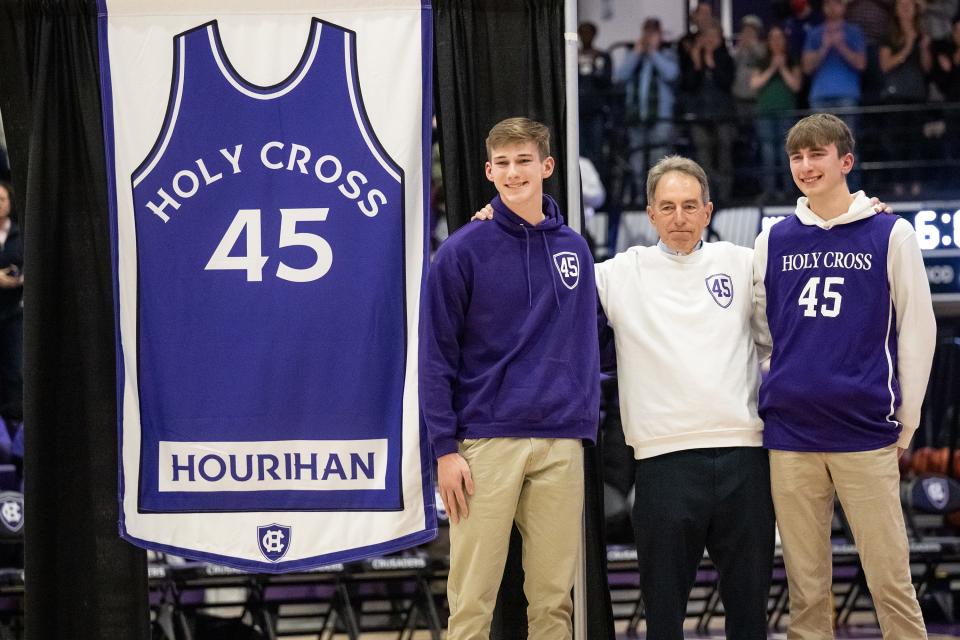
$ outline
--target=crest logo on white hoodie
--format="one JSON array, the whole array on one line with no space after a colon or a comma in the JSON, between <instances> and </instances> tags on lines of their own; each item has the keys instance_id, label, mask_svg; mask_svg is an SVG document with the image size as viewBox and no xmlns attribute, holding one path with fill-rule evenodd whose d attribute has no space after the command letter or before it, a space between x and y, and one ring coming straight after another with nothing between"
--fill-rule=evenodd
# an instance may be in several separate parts
<instances>
[{"instance_id":1,"label":"crest logo on white hoodie","mask_svg":"<svg viewBox=\"0 0 960 640\"><path fill-rule=\"evenodd\" d=\"M562 282L567 288L572 290L577 286L579 279L580 268L578 256L575 252L563 251L553 255L554 263L561 277Z\"/></svg>"},{"instance_id":2,"label":"crest logo on white hoodie","mask_svg":"<svg viewBox=\"0 0 960 640\"><path fill-rule=\"evenodd\" d=\"M733 285L731 277L727 274L719 273L707 277L705 281L708 291L716 303L722 308L728 308L732 302L734 293Z\"/></svg>"}]
</instances>

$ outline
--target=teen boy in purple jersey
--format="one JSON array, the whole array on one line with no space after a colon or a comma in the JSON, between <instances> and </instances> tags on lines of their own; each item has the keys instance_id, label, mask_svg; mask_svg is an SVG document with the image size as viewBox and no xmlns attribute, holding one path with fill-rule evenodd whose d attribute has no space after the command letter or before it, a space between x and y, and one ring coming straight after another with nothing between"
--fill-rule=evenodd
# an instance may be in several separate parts
<instances>
[{"instance_id":1,"label":"teen boy in purple jersey","mask_svg":"<svg viewBox=\"0 0 960 640\"><path fill-rule=\"evenodd\" d=\"M596 293L592 260L585 239L564 225L556 201L543 194L542 183L553 171L547 126L522 118L511 118L495 125L488 136L486 174L500 194L493 200L494 223L469 225L454 234L440 248L428 275L420 322L420 403L438 465L438 489L451 519L448 640L487 639L514 520L523 538L523 561L530 640L571 639L571 592L579 547L583 499L582 440L595 441L599 408L599 359L596 317Z\"/></svg>"},{"instance_id":2,"label":"teen boy in purple jersey","mask_svg":"<svg viewBox=\"0 0 960 640\"><path fill-rule=\"evenodd\" d=\"M759 324L769 324L770 371L760 389L760 414L764 421L764 444L770 451L772 493L781 536L791 600L790 639L832 638L832 577L830 528L836 492L851 526L885 639L906 640L927 637L910 575L908 542L900 504L898 458L917 427L933 354L936 330L929 288L919 247L910 224L895 216L877 215L864 193L850 194L846 179L854 164L854 142L849 128L834 115L816 114L800 120L788 133L786 143L793 179L805 196L798 200L796 214L759 234L754 254L754 291Z\"/></svg>"}]
</instances>

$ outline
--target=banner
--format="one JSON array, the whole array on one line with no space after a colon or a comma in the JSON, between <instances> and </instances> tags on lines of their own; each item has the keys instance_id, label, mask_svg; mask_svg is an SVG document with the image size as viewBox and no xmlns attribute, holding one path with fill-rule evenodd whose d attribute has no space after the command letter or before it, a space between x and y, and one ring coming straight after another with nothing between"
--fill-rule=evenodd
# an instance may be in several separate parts
<instances>
[{"instance_id":1,"label":"banner","mask_svg":"<svg viewBox=\"0 0 960 640\"><path fill-rule=\"evenodd\" d=\"M255 571L283 572L386 553L428 541L437 534L430 459L420 422L416 384L417 314L426 256L431 98L431 22L429 2L418 0L289 0L267 4L250 0L188 1L100 0L100 58L113 233L121 451L120 464L121 536L141 546Z\"/></svg>"}]
</instances>

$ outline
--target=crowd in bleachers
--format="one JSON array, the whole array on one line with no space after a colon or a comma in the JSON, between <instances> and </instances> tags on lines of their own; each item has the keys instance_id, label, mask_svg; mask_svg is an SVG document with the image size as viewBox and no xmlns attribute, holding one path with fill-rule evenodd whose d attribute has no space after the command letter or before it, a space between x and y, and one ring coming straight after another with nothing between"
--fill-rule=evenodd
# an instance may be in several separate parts
<instances>
[{"instance_id":1,"label":"crowd in bleachers","mask_svg":"<svg viewBox=\"0 0 960 640\"><path fill-rule=\"evenodd\" d=\"M860 142L857 171L850 182L888 199L946 196L955 198L952 176L960 160L960 0L791 0L782 14L766 24L754 14L741 18L736 34L725 34L709 2L701 2L690 15L688 32L674 42L665 41L658 17L646 17L635 42L620 42L603 51L594 45L598 28L593 23L581 23L579 67L581 153L597 167L609 195L604 208L614 220L621 209L645 206L644 182L647 168L670 152L695 157L711 178L711 196L718 206L752 203L786 203L795 195L783 150L784 132L807 110L834 112L846 121Z\"/></svg>"}]
</instances>

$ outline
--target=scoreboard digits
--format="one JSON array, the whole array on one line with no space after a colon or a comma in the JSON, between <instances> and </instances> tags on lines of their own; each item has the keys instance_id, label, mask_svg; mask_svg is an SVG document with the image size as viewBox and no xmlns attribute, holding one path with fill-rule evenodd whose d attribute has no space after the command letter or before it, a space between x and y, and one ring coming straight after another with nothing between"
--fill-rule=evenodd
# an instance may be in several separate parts
<instances>
[{"instance_id":1,"label":"scoreboard digits","mask_svg":"<svg viewBox=\"0 0 960 640\"><path fill-rule=\"evenodd\" d=\"M957 247L960 239L960 209L949 211L930 209L922 209L916 213L913 219L913 225L916 231L921 250L927 251Z\"/></svg>"}]
</instances>

